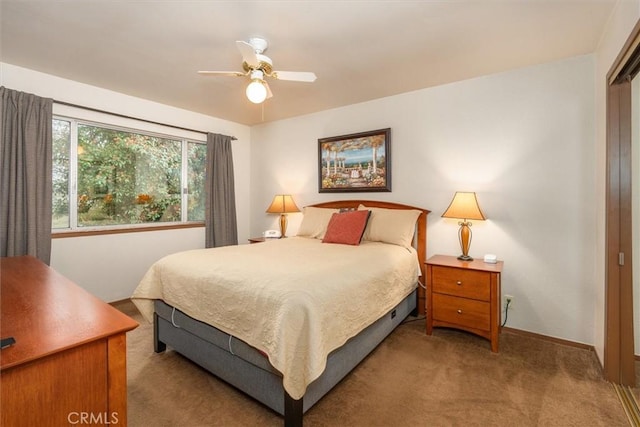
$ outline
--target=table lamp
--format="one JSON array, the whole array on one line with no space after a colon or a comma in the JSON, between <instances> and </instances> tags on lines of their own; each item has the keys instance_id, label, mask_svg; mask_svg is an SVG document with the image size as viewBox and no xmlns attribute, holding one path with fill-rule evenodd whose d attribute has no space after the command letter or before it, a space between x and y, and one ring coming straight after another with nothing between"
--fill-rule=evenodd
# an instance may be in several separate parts
<instances>
[{"instance_id":1,"label":"table lamp","mask_svg":"<svg viewBox=\"0 0 640 427\"><path fill-rule=\"evenodd\" d=\"M287 219L287 214L290 213L300 212L299 208L298 208L290 195L276 195L273 200L271 204L266 211L268 213L280 213L280 230L282 238L286 237Z\"/></svg>"},{"instance_id":2,"label":"table lamp","mask_svg":"<svg viewBox=\"0 0 640 427\"><path fill-rule=\"evenodd\" d=\"M463 219L457 224L460 225L458 234L462 252L462 255L458 256L458 260L469 261L474 259L468 255L471 240L471 231L470 226L473 224L467 220L485 220L486 218L480 209L477 200L475 192L456 192L449 206L442 215L443 218L448 218Z\"/></svg>"}]
</instances>

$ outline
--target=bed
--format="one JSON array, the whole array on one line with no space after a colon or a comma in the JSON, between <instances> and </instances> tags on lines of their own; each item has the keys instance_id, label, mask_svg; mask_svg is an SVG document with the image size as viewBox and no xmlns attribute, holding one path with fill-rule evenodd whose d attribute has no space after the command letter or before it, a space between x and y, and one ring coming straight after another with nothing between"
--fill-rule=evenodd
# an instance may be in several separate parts
<instances>
[{"instance_id":1,"label":"bed","mask_svg":"<svg viewBox=\"0 0 640 427\"><path fill-rule=\"evenodd\" d=\"M144 317L154 323L154 352L162 352L169 346L217 376L284 416L285 425L302 425L303 414L344 377L412 312L424 313L424 289L418 285L423 275L426 256L426 220L429 210L396 203L364 200L351 200L320 203L305 207L303 220L296 237L270 240L263 243L187 251L167 256L152 265L134 292L132 299Z\"/></svg>"}]
</instances>

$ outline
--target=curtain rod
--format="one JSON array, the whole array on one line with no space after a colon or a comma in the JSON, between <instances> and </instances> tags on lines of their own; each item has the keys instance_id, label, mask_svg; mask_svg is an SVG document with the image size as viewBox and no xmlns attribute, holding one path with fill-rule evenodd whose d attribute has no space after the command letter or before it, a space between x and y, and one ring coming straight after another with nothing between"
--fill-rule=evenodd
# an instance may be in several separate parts
<instances>
[{"instance_id":1,"label":"curtain rod","mask_svg":"<svg viewBox=\"0 0 640 427\"><path fill-rule=\"evenodd\" d=\"M118 113L111 112L103 110L62 101L59 101L54 99L53 102L60 105L68 106L82 109L95 112L107 114L127 119L131 119L148 123L158 125L169 127L176 129L198 133L204 134L208 134L209 132L202 131L179 126L171 125L164 123L159 122L130 116ZM237 140L236 136L231 136L231 140Z\"/></svg>"}]
</instances>

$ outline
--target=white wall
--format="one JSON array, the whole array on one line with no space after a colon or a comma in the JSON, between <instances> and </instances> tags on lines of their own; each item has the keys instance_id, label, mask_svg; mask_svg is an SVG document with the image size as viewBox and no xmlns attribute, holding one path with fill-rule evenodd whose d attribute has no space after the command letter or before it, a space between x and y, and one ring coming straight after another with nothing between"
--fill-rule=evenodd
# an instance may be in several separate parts
<instances>
[{"instance_id":1,"label":"white wall","mask_svg":"<svg viewBox=\"0 0 640 427\"><path fill-rule=\"evenodd\" d=\"M52 247L51 266L59 272L100 298L106 301L116 301L129 298L142 277L150 266L159 259L171 253L189 249L204 248L205 238L203 228L190 228L182 230L169 230L82 237L52 239Z\"/></svg>"},{"instance_id":2,"label":"white wall","mask_svg":"<svg viewBox=\"0 0 640 427\"><path fill-rule=\"evenodd\" d=\"M595 231L597 252L596 257L595 295L594 328L594 345L601 364L604 360L605 304L605 275L606 243L605 239L606 183L606 76L618 54L622 49L633 28L640 17L640 0L620 0L613 11L595 54L596 60L596 72L595 76L596 92L596 115L595 119L596 129L596 195L596 226ZM636 328L635 342L639 341L639 332Z\"/></svg>"},{"instance_id":3,"label":"white wall","mask_svg":"<svg viewBox=\"0 0 640 427\"><path fill-rule=\"evenodd\" d=\"M183 250L204 247L204 228L192 228L190 229L54 239L52 245L51 266L84 288L106 301L121 300L130 296L144 273L154 261L167 254ZM249 197L249 152L250 130L247 126L164 105L41 73L0 62L0 84L8 88L36 94L45 97L176 126L237 136L238 140L233 142L234 169L239 241L248 239L250 202ZM54 113L72 117L93 120L206 141L205 135L118 118L54 104Z\"/></svg>"},{"instance_id":4,"label":"white wall","mask_svg":"<svg viewBox=\"0 0 640 427\"><path fill-rule=\"evenodd\" d=\"M252 128L251 176L252 202L251 233L256 236L265 228L275 228L277 217L263 213L275 193L291 193L300 207L315 202L344 198L371 198L397 201L433 210L428 219L428 254L459 254L456 220L442 220L441 216L456 190L475 191L488 221L475 221L470 255L480 257L486 253L496 253L504 262L503 293L516 297L506 326L589 344L594 340L595 209L594 87L594 57L589 55L460 82L263 125ZM319 194L317 186L317 138L391 127L392 193ZM302 214L289 214L289 235L295 234Z\"/></svg>"}]
</instances>

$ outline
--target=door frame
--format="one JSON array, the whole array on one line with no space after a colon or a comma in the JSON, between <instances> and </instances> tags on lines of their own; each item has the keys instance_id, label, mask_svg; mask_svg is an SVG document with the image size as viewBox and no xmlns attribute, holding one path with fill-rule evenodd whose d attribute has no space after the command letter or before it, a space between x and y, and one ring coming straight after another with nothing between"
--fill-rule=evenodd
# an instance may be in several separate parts
<instances>
[{"instance_id":1,"label":"door frame","mask_svg":"<svg viewBox=\"0 0 640 427\"><path fill-rule=\"evenodd\" d=\"M607 75L606 118L606 210L605 311L604 375L607 380L627 386L635 386L635 370L633 316L632 245L632 203L631 196L632 178L631 174L632 168L631 150L632 144L632 110L631 106L632 94L632 80L640 70L640 19L630 35Z\"/></svg>"}]
</instances>

